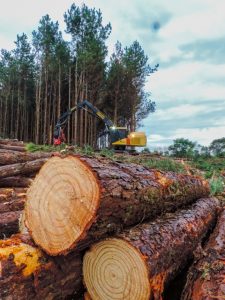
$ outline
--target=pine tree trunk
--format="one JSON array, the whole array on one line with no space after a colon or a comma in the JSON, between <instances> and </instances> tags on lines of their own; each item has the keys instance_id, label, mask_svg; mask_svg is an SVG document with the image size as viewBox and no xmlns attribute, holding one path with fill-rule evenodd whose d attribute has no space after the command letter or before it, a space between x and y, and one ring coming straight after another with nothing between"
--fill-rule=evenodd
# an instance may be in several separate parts
<instances>
[{"instance_id":1,"label":"pine tree trunk","mask_svg":"<svg viewBox=\"0 0 225 300\"><path fill-rule=\"evenodd\" d=\"M1 189L3 187L9 188L14 187L29 187L33 181L32 179L28 177L18 176L14 176L12 177L1 178L0 181L0 185Z\"/></svg>"},{"instance_id":2,"label":"pine tree trunk","mask_svg":"<svg viewBox=\"0 0 225 300\"><path fill-rule=\"evenodd\" d=\"M225 210L223 210L220 216L215 229L209 240L204 248L201 252L199 257L193 265L189 271L187 282L182 295L182 300L203 300L224 299L225 295L225 282L224 278L225 274Z\"/></svg>"},{"instance_id":3,"label":"pine tree trunk","mask_svg":"<svg viewBox=\"0 0 225 300\"><path fill-rule=\"evenodd\" d=\"M33 153L16 151L0 149L0 166L2 165L6 165L31 161L42 158L47 158L52 156L52 153L39 152ZM1 145L0 147L1 149Z\"/></svg>"},{"instance_id":4,"label":"pine tree trunk","mask_svg":"<svg viewBox=\"0 0 225 300\"><path fill-rule=\"evenodd\" d=\"M94 241L105 236L119 232L125 227L139 223L146 219L150 219L166 211L172 211L182 206L189 204L195 200L209 195L209 187L207 182L199 178L170 172L162 172L146 168L139 165L113 162L103 158L94 158L69 156L64 158L56 157L50 158L40 171L29 190L26 208L26 221L35 241L39 245L48 253L52 255L64 254L74 248L79 249L84 249Z\"/></svg>"},{"instance_id":5,"label":"pine tree trunk","mask_svg":"<svg viewBox=\"0 0 225 300\"><path fill-rule=\"evenodd\" d=\"M0 178L9 177L20 175L25 175L34 173L38 171L48 159L49 158L41 158L39 159L22 163L11 164L11 165L0 166Z\"/></svg>"},{"instance_id":6,"label":"pine tree trunk","mask_svg":"<svg viewBox=\"0 0 225 300\"><path fill-rule=\"evenodd\" d=\"M116 299L143 300L161 300L165 285L170 280L175 277L180 270L185 267L187 262L192 257L193 252L215 222L217 214L217 209L219 205L219 201L214 198L199 199L190 209L178 212L157 220L154 222L142 224L125 231L117 237L107 239L92 246L90 250L85 253L83 265L84 281L92 300L111 300L116 294Z\"/></svg>"}]
</instances>

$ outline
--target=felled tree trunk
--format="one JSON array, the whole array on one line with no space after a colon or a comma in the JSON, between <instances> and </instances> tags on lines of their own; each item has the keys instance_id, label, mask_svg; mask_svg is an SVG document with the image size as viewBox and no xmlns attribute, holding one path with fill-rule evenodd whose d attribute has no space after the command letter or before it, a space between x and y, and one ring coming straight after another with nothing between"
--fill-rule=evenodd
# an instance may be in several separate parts
<instances>
[{"instance_id":1,"label":"felled tree trunk","mask_svg":"<svg viewBox=\"0 0 225 300\"><path fill-rule=\"evenodd\" d=\"M44 254L35 246L32 243L26 236L20 235L7 240L0 241L0 267L1 271L0 282L0 299L5 300L23 300L34 299L38 300L43 299L67 299L65 298L73 294L75 300L82 284L82 279L81 275L82 271L80 255L72 253L65 257L51 258Z\"/></svg>"},{"instance_id":2,"label":"felled tree trunk","mask_svg":"<svg viewBox=\"0 0 225 300\"><path fill-rule=\"evenodd\" d=\"M221 299L225 299L225 211L224 209L218 220L217 225L203 251L202 252L202 257L197 261L193 265L189 272L187 282L184 290L182 296L182 300L206 300Z\"/></svg>"},{"instance_id":3,"label":"felled tree trunk","mask_svg":"<svg viewBox=\"0 0 225 300\"><path fill-rule=\"evenodd\" d=\"M117 237L107 239L92 246L85 254L83 264L83 270L84 282L90 295L92 300L106 300L113 299L116 294L116 299L143 300L147 300L152 299L157 300L161 299L165 284L181 270L192 256L192 253L215 221L219 203L217 199L213 198L201 199L189 209L178 212L157 220L155 222L147 223L137 226L125 231Z\"/></svg>"},{"instance_id":4,"label":"felled tree trunk","mask_svg":"<svg viewBox=\"0 0 225 300\"><path fill-rule=\"evenodd\" d=\"M26 222L35 242L51 255L64 254L74 248L83 249L93 242L104 236L119 232L125 227L141 222L145 219L152 218L166 211L172 211L179 207L186 205L199 198L209 195L209 187L207 182L196 177L148 169L139 165L114 162L101 158L94 158L69 156L65 158L56 157L49 159L36 177L27 194L28 200L25 208Z\"/></svg>"},{"instance_id":5,"label":"felled tree trunk","mask_svg":"<svg viewBox=\"0 0 225 300\"><path fill-rule=\"evenodd\" d=\"M0 188L0 214L6 212L22 210L24 209L24 205L26 200L26 193L27 189L25 188Z\"/></svg>"},{"instance_id":6,"label":"felled tree trunk","mask_svg":"<svg viewBox=\"0 0 225 300\"><path fill-rule=\"evenodd\" d=\"M20 176L11 176L13 177L0 178L0 186L1 188L6 187L6 188L13 187L29 187L33 181L33 179L28 177Z\"/></svg>"},{"instance_id":7,"label":"felled tree trunk","mask_svg":"<svg viewBox=\"0 0 225 300\"><path fill-rule=\"evenodd\" d=\"M23 147L25 146L23 142L24 141L19 141L15 139L0 139L0 144L14 146L18 146Z\"/></svg>"},{"instance_id":8,"label":"felled tree trunk","mask_svg":"<svg viewBox=\"0 0 225 300\"><path fill-rule=\"evenodd\" d=\"M22 214L22 211L12 211L14 212L9 212L1 213L0 216L0 238L10 237L11 235L19 232L19 221Z\"/></svg>"},{"instance_id":9,"label":"felled tree trunk","mask_svg":"<svg viewBox=\"0 0 225 300\"><path fill-rule=\"evenodd\" d=\"M0 144L0 149L9 150L10 150L21 152L26 152L26 150L25 146L15 146Z\"/></svg>"},{"instance_id":10,"label":"felled tree trunk","mask_svg":"<svg viewBox=\"0 0 225 300\"><path fill-rule=\"evenodd\" d=\"M1 150L0 148L0 165L7 165L12 164L25 162L35 160L37 159L50 157L52 155L51 153L43 152L31 153L27 152L21 153L17 151L11 151Z\"/></svg>"},{"instance_id":11,"label":"felled tree trunk","mask_svg":"<svg viewBox=\"0 0 225 300\"><path fill-rule=\"evenodd\" d=\"M22 163L11 164L11 165L0 166L0 178L10 177L20 175L24 175L31 174L38 171L41 167L48 159L49 158L41 158L39 159Z\"/></svg>"},{"instance_id":12,"label":"felled tree trunk","mask_svg":"<svg viewBox=\"0 0 225 300\"><path fill-rule=\"evenodd\" d=\"M26 199L26 190L28 189L20 188L1 188L0 191L0 238L7 237L8 237L12 234L20 232L19 231L19 220L21 216L22 211L24 208L25 203Z\"/></svg>"}]
</instances>

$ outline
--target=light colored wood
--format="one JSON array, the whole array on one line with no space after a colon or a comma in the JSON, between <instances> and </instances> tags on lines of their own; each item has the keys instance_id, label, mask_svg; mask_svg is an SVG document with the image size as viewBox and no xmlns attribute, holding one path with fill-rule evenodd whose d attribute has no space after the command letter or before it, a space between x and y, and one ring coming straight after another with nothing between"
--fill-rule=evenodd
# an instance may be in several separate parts
<instances>
[{"instance_id":1,"label":"light colored wood","mask_svg":"<svg viewBox=\"0 0 225 300\"><path fill-rule=\"evenodd\" d=\"M92 300L162 300L166 284L178 274L186 265L188 261L193 257L193 253L201 243L202 239L206 236L208 231L214 224L217 217L219 202L216 198L199 199L191 208L162 217L155 221L138 225L124 231L116 237L106 239L95 244L85 253L83 261L83 271L84 283Z\"/></svg>"},{"instance_id":2,"label":"light colored wood","mask_svg":"<svg viewBox=\"0 0 225 300\"><path fill-rule=\"evenodd\" d=\"M89 227L93 221L99 198L99 187L96 179L93 173L81 160L75 157L70 156L65 158L53 157L44 165L32 184L27 193L27 201L25 209L26 219L26 223L36 244L41 246L45 251L51 255L65 254L82 236L84 229Z\"/></svg>"},{"instance_id":3,"label":"light colored wood","mask_svg":"<svg viewBox=\"0 0 225 300\"><path fill-rule=\"evenodd\" d=\"M83 264L83 273L85 284L90 295L91 299L95 300L99 299L103 300L149 300L151 293L148 275L148 271L143 256L138 250L124 240L112 238L102 242L97 243L90 251L86 252Z\"/></svg>"}]
</instances>

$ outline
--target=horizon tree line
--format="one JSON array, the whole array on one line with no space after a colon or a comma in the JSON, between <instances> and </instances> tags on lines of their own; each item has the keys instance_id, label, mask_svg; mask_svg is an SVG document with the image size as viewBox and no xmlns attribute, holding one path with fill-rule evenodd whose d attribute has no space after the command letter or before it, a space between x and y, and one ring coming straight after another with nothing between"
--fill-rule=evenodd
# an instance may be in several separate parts
<instances>
[{"instance_id":1,"label":"horizon tree line","mask_svg":"<svg viewBox=\"0 0 225 300\"><path fill-rule=\"evenodd\" d=\"M112 29L110 23L103 25L101 11L84 5L80 7L73 4L64 15L64 19L66 26L66 33L71 36L71 41L65 41L59 27L59 23L52 20L48 14L41 18L38 28L33 31L31 41L25 33L18 34L15 43L15 48L11 51L1 49L0 56L0 137L17 138L17 139L38 144L52 144L54 127L62 113L86 99L109 116L117 126L127 126L129 130L134 130L141 125L142 120L155 110L155 103L150 99L150 95L144 91L145 81L149 75L157 71L158 64L152 69L148 63L148 58L138 41L134 41L131 45L123 48L120 42L116 43L114 52L107 63L108 50L106 44ZM66 134L67 142L82 146L86 144L94 146L98 132L104 125L85 111L81 110L75 112L68 122Z\"/></svg>"}]
</instances>

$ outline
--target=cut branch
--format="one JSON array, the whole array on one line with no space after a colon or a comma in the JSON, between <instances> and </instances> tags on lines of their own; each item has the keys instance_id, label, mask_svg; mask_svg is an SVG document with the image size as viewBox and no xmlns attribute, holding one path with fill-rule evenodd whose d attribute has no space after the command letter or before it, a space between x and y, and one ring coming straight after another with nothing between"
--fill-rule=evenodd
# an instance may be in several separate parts
<instances>
[{"instance_id":1,"label":"cut branch","mask_svg":"<svg viewBox=\"0 0 225 300\"><path fill-rule=\"evenodd\" d=\"M146 219L152 218L166 211L172 211L179 207L186 205L201 197L209 196L209 187L207 182L197 177L153 170L138 165L113 162L106 159L69 156L65 158L56 157L49 159L40 171L28 191L28 199L25 210L26 216L26 223L35 242L51 255L65 254L73 248L83 249L93 242L105 236L120 232L124 227L139 223Z\"/></svg>"},{"instance_id":2,"label":"cut branch","mask_svg":"<svg viewBox=\"0 0 225 300\"><path fill-rule=\"evenodd\" d=\"M92 300L126 299L133 300L147 300L152 299L157 300L161 300L165 285L170 280L185 266L187 262L192 256L193 252L216 220L217 210L219 203L217 199L213 198L201 199L188 210L184 210L157 220L155 222L147 223L134 227L129 230L125 230L122 234L115 238L109 238L92 246L90 250L85 253L83 264L83 270L84 282Z\"/></svg>"}]
</instances>

